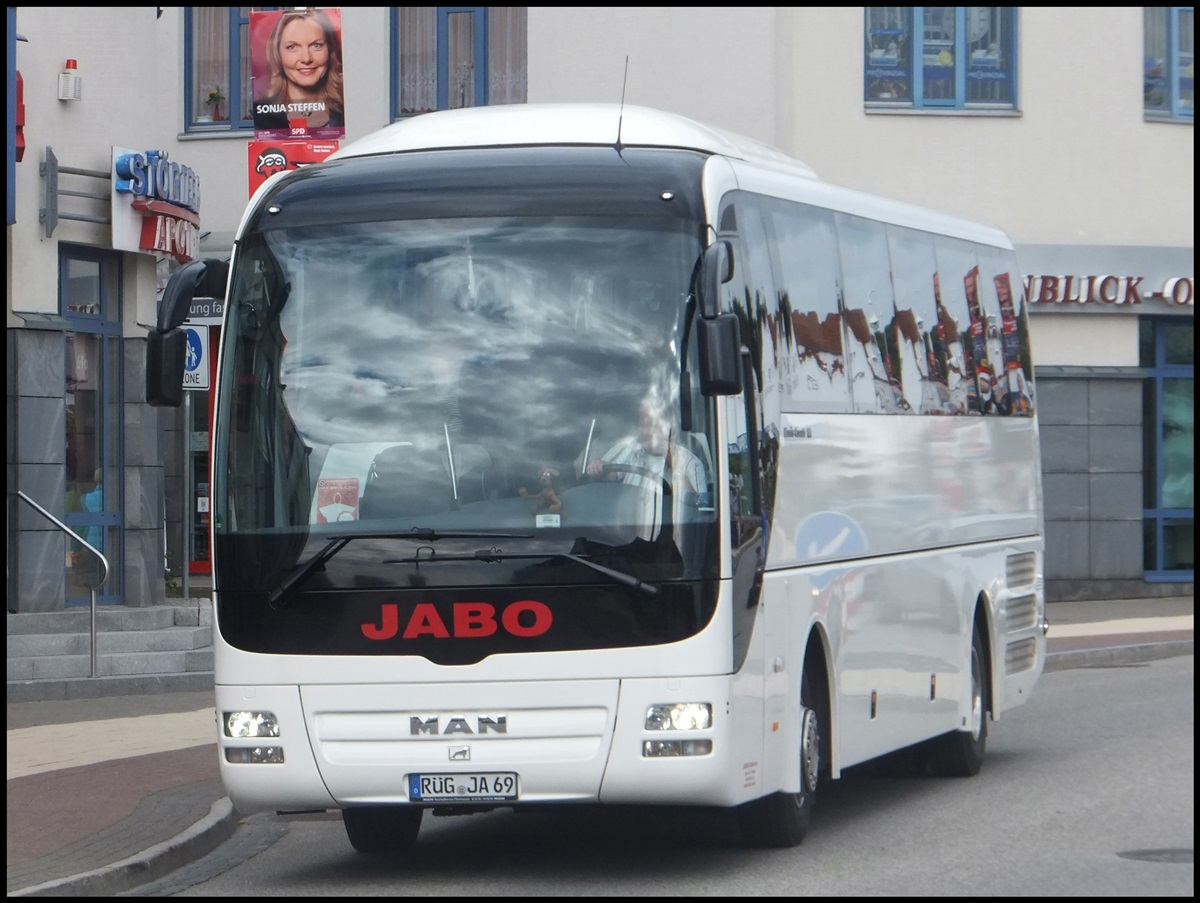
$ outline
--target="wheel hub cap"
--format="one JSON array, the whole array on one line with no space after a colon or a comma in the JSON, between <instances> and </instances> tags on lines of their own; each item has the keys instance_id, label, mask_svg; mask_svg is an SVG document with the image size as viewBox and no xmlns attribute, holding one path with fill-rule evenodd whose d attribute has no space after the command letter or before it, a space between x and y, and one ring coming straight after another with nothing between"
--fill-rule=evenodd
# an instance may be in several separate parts
<instances>
[{"instance_id":1,"label":"wheel hub cap","mask_svg":"<svg viewBox=\"0 0 1200 903\"><path fill-rule=\"evenodd\" d=\"M811 793L816 790L819 767L819 734L818 723L815 711L806 707L803 711L801 732L801 761L802 781L806 792Z\"/></svg>"}]
</instances>

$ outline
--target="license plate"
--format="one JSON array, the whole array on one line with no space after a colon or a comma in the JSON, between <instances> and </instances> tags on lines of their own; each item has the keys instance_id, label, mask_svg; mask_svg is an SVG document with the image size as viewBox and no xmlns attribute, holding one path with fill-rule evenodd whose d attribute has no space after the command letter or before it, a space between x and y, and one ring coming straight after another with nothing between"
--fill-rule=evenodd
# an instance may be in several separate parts
<instances>
[{"instance_id":1,"label":"license plate","mask_svg":"<svg viewBox=\"0 0 1200 903\"><path fill-rule=\"evenodd\" d=\"M518 794L518 777L516 773L502 772L474 772L449 774L409 774L409 800L415 802L496 802L517 800Z\"/></svg>"}]
</instances>

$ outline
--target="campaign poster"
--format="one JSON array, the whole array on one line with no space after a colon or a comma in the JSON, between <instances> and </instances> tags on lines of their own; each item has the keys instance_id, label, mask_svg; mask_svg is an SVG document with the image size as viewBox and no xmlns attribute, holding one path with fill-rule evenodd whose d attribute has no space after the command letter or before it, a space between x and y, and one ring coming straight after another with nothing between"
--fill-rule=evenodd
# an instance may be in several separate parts
<instances>
[{"instance_id":1,"label":"campaign poster","mask_svg":"<svg viewBox=\"0 0 1200 903\"><path fill-rule=\"evenodd\" d=\"M318 480L316 501L317 523L327 523L358 520L359 482L357 478L323 478Z\"/></svg>"},{"instance_id":2,"label":"campaign poster","mask_svg":"<svg viewBox=\"0 0 1200 903\"><path fill-rule=\"evenodd\" d=\"M248 174L249 196L253 196L260 186L271 176L281 171L299 169L308 164L320 162L338 149L341 145L336 141L295 140L283 141L268 141L248 141Z\"/></svg>"},{"instance_id":3,"label":"campaign poster","mask_svg":"<svg viewBox=\"0 0 1200 903\"><path fill-rule=\"evenodd\" d=\"M345 113L340 9L307 9L250 12L250 41L254 131L258 140L275 140L302 138L337 140L345 136Z\"/></svg>"}]
</instances>

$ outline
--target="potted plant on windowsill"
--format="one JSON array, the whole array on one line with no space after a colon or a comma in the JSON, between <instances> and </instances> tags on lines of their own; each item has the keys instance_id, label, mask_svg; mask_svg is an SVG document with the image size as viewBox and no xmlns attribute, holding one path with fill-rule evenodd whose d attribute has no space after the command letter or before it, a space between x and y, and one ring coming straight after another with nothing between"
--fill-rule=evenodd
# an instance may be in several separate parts
<instances>
[{"instance_id":1,"label":"potted plant on windowsill","mask_svg":"<svg viewBox=\"0 0 1200 903\"><path fill-rule=\"evenodd\" d=\"M207 91L205 97L205 104L211 110L210 114L197 116L199 121L221 121L225 119L221 112L221 103L226 99L220 86L216 86Z\"/></svg>"}]
</instances>

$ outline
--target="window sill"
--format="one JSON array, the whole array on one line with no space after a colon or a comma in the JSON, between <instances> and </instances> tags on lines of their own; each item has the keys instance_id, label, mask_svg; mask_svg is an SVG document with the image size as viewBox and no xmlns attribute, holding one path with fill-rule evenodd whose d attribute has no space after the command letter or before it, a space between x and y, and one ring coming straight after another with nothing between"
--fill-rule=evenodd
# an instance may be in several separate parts
<instances>
[{"instance_id":1,"label":"window sill","mask_svg":"<svg viewBox=\"0 0 1200 903\"><path fill-rule=\"evenodd\" d=\"M1174 116L1167 114L1145 113L1143 118L1146 123L1157 123L1192 126L1194 122L1193 117L1188 117Z\"/></svg>"},{"instance_id":2,"label":"window sill","mask_svg":"<svg viewBox=\"0 0 1200 903\"><path fill-rule=\"evenodd\" d=\"M254 129L240 128L216 128L211 126L203 127L204 126L177 133L177 140L182 141L205 140L236 138L242 140L254 140Z\"/></svg>"},{"instance_id":3,"label":"window sill","mask_svg":"<svg viewBox=\"0 0 1200 903\"><path fill-rule=\"evenodd\" d=\"M884 106L864 105L864 112L869 115L931 116L940 117L980 117L1019 118L1023 116L1023 112L1018 109L1004 108L921 108L894 106Z\"/></svg>"}]
</instances>

